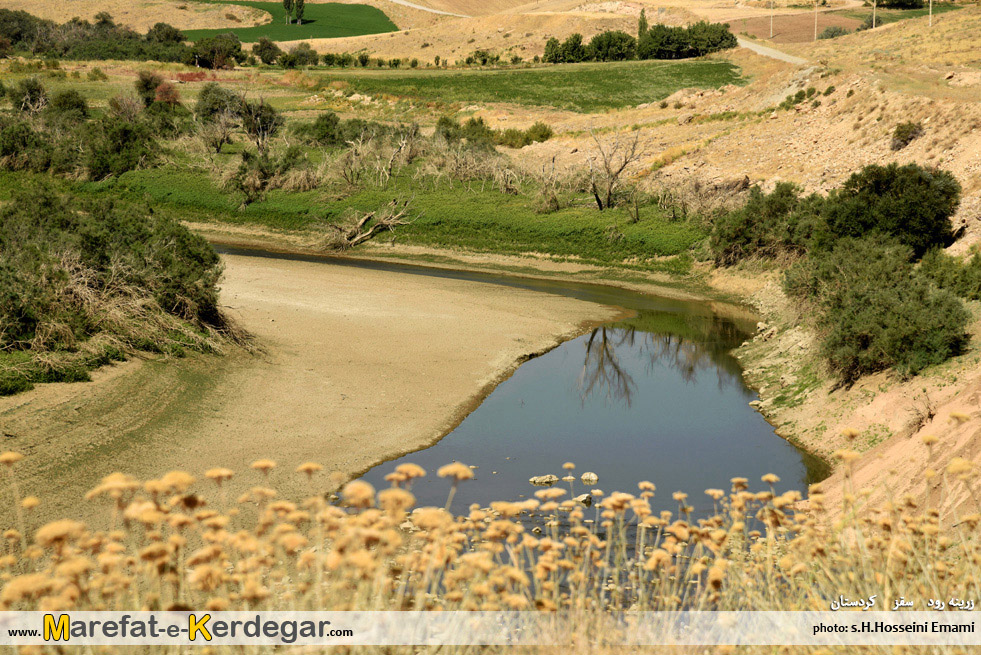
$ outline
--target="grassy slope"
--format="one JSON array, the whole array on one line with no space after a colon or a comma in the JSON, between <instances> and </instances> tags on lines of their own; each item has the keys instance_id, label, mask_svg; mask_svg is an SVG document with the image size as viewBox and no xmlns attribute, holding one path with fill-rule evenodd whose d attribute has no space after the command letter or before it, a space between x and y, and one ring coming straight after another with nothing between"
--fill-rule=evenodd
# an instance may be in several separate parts
<instances>
[{"instance_id":1,"label":"grassy slope","mask_svg":"<svg viewBox=\"0 0 981 655\"><path fill-rule=\"evenodd\" d=\"M675 221L650 209L642 211L640 223L630 224L626 212L616 210L599 213L584 196L571 206L551 214L535 214L532 197L505 195L478 181L468 187L457 182L451 187L447 181L438 189L412 182L408 173L386 189L368 188L340 200L325 198L322 190L289 193L275 189L264 200L240 209L238 196L218 189L204 170L168 167L127 173L116 181L78 184L76 188L86 193L148 200L155 208L173 211L186 220L205 220L258 225L275 230L317 231L325 227L325 219L334 222L355 211L369 211L382 206L396 196L411 198L415 223L397 231L398 242L510 254L536 252L609 264L632 258L642 259L682 255L706 236L702 229L694 223ZM666 269L682 272L688 269L688 257L678 260L640 264L642 268ZM14 182L12 174L0 174L0 189ZM616 225L622 235L611 236L611 226Z\"/></svg>"},{"instance_id":2,"label":"grassy slope","mask_svg":"<svg viewBox=\"0 0 981 655\"><path fill-rule=\"evenodd\" d=\"M398 31L397 26L380 10L369 5L328 3L307 3L305 7L303 25L287 24L285 11L281 2L265 2L245 1L233 3L263 10L272 15L272 22L259 26L225 29L186 30L185 34L189 40L194 41L213 35L232 32L243 42L254 42L264 36L274 41L281 41L322 38L336 38Z\"/></svg>"},{"instance_id":3,"label":"grassy slope","mask_svg":"<svg viewBox=\"0 0 981 655\"><path fill-rule=\"evenodd\" d=\"M593 64L573 64L524 69L446 71L333 71L331 76L346 81L353 90L371 95L395 95L430 101L459 102L506 102L518 104L548 106L582 112L592 112L625 107L663 99L680 89L689 87L714 88L743 82L738 68L729 62L710 60L673 61L651 61Z\"/></svg>"},{"instance_id":4,"label":"grassy slope","mask_svg":"<svg viewBox=\"0 0 981 655\"><path fill-rule=\"evenodd\" d=\"M903 10L895 9L885 9L879 8L876 12L876 22L880 25L926 16L930 13L928 8ZM872 13L871 7L864 8L843 10L835 13L846 17L863 20ZM962 8L952 3L935 3L933 7L934 16Z\"/></svg>"}]
</instances>

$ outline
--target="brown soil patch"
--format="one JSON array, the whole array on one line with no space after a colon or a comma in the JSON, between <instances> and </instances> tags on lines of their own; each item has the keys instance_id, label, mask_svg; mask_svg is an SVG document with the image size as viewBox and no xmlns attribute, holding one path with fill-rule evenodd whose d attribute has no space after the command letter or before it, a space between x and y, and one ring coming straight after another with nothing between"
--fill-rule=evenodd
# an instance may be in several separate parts
<instances>
[{"instance_id":1,"label":"brown soil patch","mask_svg":"<svg viewBox=\"0 0 981 655\"><path fill-rule=\"evenodd\" d=\"M117 24L128 26L142 33L158 22L166 22L180 29L226 28L261 25L270 21L271 17L267 12L239 5L218 5L201 3L190 0L137 0L130 2L114 0L0 0L0 8L25 11L38 17L62 23L73 17L77 17L92 21L95 15L103 11L109 12ZM231 20L228 15L235 16Z\"/></svg>"},{"instance_id":2,"label":"brown soil patch","mask_svg":"<svg viewBox=\"0 0 981 655\"><path fill-rule=\"evenodd\" d=\"M773 16L773 36L770 38L771 21L770 17L760 17L729 21L732 31L738 34L745 33L757 38L770 40L775 43L801 43L814 41L814 12L809 12L800 14L785 14ZM829 27L841 27L852 31L861 25L861 21L836 14L818 12L818 35Z\"/></svg>"}]
</instances>

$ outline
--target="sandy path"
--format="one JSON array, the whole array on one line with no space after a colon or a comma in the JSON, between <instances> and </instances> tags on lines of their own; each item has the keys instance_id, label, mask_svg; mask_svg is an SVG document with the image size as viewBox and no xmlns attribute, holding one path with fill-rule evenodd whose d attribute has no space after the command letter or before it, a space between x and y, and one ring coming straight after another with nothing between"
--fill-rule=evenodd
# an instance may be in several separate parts
<instances>
[{"instance_id":1,"label":"sandy path","mask_svg":"<svg viewBox=\"0 0 981 655\"><path fill-rule=\"evenodd\" d=\"M407 0L388 0L392 3L434 14L457 17L464 18L471 18L468 15L439 10L406 1Z\"/></svg>"},{"instance_id":2,"label":"sandy path","mask_svg":"<svg viewBox=\"0 0 981 655\"><path fill-rule=\"evenodd\" d=\"M25 453L26 492L43 497L48 515L79 515L77 500L101 476L119 469L145 479L178 467L199 476L207 468L224 465L238 472L234 491L256 485L261 478L247 467L256 458L269 457L281 463L270 483L287 492L299 481L293 470L301 461L318 460L327 470L353 475L375 463L430 444L445 432L525 356L548 349L585 328L585 324L614 317L615 309L560 297L494 285L312 263L228 256L221 301L266 348L264 355L125 365L101 372L96 384L52 384L0 401L0 429L15 436L4 439L4 447ZM48 491L55 485L61 491L55 497Z\"/></svg>"},{"instance_id":3,"label":"sandy path","mask_svg":"<svg viewBox=\"0 0 981 655\"><path fill-rule=\"evenodd\" d=\"M739 46L750 50L757 54L789 63L797 65L807 64L807 60L800 57L793 56L770 47L766 46L741 38L736 38Z\"/></svg>"}]
</instances>

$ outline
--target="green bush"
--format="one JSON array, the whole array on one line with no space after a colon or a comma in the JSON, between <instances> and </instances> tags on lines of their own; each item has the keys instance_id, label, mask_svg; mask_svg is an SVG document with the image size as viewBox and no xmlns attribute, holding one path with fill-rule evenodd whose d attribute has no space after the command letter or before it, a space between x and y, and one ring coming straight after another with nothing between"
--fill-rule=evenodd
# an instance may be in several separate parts
<instances>
[{"instance_id":1,"label":"green bush","mask_svg":"<svg viewBox=\"0 0 981 655\"><path fill-rule=\"evenodd\" d=\"M799 254L818 249L831 249L839 239L874 234L895 239L910 247L915 258L921 257L930 247L949 245L953 237L950 219L959 204L960 185L950 173L913 164L902 167L893 164L886 166L871 165L854 174L839 188L831 191L825 199L815 194L803 199L795 185L780 182L772 193L764 194L759 188L752 188L746 206L715 218L710 244L717 265L730 265L749 257L773 258L782 254Z\"/></svg>"},{"instance_id":2,"label":"green bush","mask_svg":"<svg viewBox=\"0 0 981 655\"><path fill-rule=\"evenodd\" d=\"M651 27L640 36L637 47L637 55L639 59L678 59L703 56L715 52L736 47L737 43L736 37L730 32L728 25L701 21L686 27L674 27L658 24Z\"/></svg>"},{"instance_id":3,"label":"green bush","mask_svg":"<svg viewBox=\"0 0 981 655\"><path fill-rule=\"evenodd\" d=\"M106 119L90 127L90 147L87 164L89 175L93 180L100 180L112 176L118 176L127 171L134 170L147 161L153 153L154 141L152 132L146 124Z\"/></svg>"},{"instance_id":4,"label":"green bush","mask_svg":"<svg viewBox=\"0 0 981 655\"><path fill-rule=\"evenodd\" d=\"M545 142L552 138L554 133L551 127L542 121L536 121L526 132L528 139L532 142Z\"/></svg>"},{"instance_id":5,"label":"green bush","mask_svg":"<svg viewBox=\"0 0 981 655\"><path fill-rule=\"evenodd\" d=\"M311 142L318 145L325 146L338 145L342 143L341 138L341 122L338 116L332 111L324 111L312 123L300 127L297 131Z\"/></svg>"},{"instance_id":6,"label":"green bush","mask_svg":"<svg viewBox=\"0 0 981 655\"><path fill-rule=\"evenodd\" d=\"M146 35L146 40L151 42L181 44L186 40L184 34L178 28L166 23L158 22L149 29Z\"/></svg>"},{"instance_id":7,"label":"green bush","mask_svg":"<svg viewBox=\"0 0 981 655\"><path fill-rule=\"evenodd\" d=\"M237 116L240 112L242 103L241 98L233 92L223 88L215 82L208 82L202 87L195 105L194 113L203 121L210 121L225 113Z\"/></svg>"},{"instance_id":8,"label":"green bush","mask_svg":"<svg viewBox=\"0 0 981 655\"><path fill-rule=\"evenodd\" d=\"M947 290L961 297L972 300L981 300L981 253L975 253L969 260L963 261L957 258L946 254L938 247L927 252L920 262L919 270L920 274L934 282L939 288Z\"/></svg>"},{"instance_id":9,"label":"green bush","mask_svg":"<svg viewBox=\"0 0 981 655\"><path fill-rule=\"evenodd\" d=\"M260 37L256 43L252 46L252 54L259 58L263 64L272 65L283 55L283 51L279 47L279 46L266 37Z\"/></svg>"},{"instance_id":10,"label":"green bush","mask_svg":"<svg viewBox=\"0 0 981 655\"><path fill-rule=\"evenodd\" d=\"M153 212L137 211L132 207L59 196L47 186L28 185L0 209L0 313L0 349L8 359L18 352L26 352L16 367L3 366L7 359L0 360L0 394L23 390L38 381L85 379L87 368L121 357L121 348L162 350L178 323L158 320L156 316L169 315L189 322L188 339L195 329L223 326L216 285L220 274L220 261L208 243L182 226L178 221ZM61 365L46 359L46 366L29 366L31 355L45 352L65 354ZM120 347L103 346L81 351L88 339L103 334Z\"/></svg>"},{"instance_id":11,"label":"green bush","mask_svg":"<svg viewBox=\"0 0 981 655\"><path fill-rule=\"evenodd\" d=\"M839 26L830 26L826 28L819 34L818 39L824 40L828 39L832 39L846 35L850 32L846 28Z\"/></svg>"},{"instance_id":12,"label":"green bush","mask_svg":"<svg viewBox=\"0 0 981 655\"><path fill-rule=\"evenodd\" d=\"M47 136L37 131L28 122L16 120L0 122L0 167L6 170L27 170L35 172L42 172L47 171L51 164L53 146Z\"/></svg>"},{"instance_id":13,"label":"green bush","mask_svg":"<svg viewBox=\"0 0 981 655\"><path fill-rule=\"evenodd\" d=\"M21 80L13 87L7 90L7 96L15 110L21 111L27 113L37 113L44 109L48 102L48 95L46 90L42 83L34 77Z\"/></svg>"},{"instance_id":14,"label":"green bush","mask_svg":"<svg viewBox=\"0 0 981 655\"><path fill-rule=\"evenodd\" d=\"M226 33L204 38L195 43L185 60L186 63L205 68L216 69L231 68L236 63L242 63L247 59L242 50L241 43L236 35L232 33Z\"/></svg>"},{"instance_id":15,"label":"green bush","mask_svg":"<svg viewBox=\"0 0 981 655\"><path fill-rule=\"evenodd\" d=\"M142 100L145 107L149 107L154 101L158 87L163 84L164 80L160 75L152 71L142 70L137 73L137 78L134 83L134 87L138 97Z\"/></svg>"},{"instance_id":16,"label":"green bush","mask_svg":"<svg viewBox=\"0 0 981 655\"><path fill-rule=\"evenodd\" d=\"M853 175L838 189L829 194L823 211L831 238L858 237L873 233L896 238L913 249L914 256L919 258L931 247L949 245L953 238L951 218L959 205L961 186L950 173L913 164L901 166L894 163L886 166L870 165Z\"/></svg>"},{"instance_id":17,"label":"green bush","mask_svg":"<svg viewBox=\"0 0 981 655\"><path fill-rule=\"evenodd\" d=\"M622 31L609 30L595 35L590 41L588 47L588 58L597 61L618 61L631 60L636 58L637 42L634 37Z\"/></svg>"},{"instance_id":18,"label":"green bush","mask_svg":"<svg viewBox=\"0 0 981 655\"><path fill-rule=\"evenodd\" d=\"M717 217L710 239L710 247L713 252L716 265L727 266L744 259L754 257L771 258L786 254L802 254L806 252L816 233L822 229L820 211L823 199L818 196L801 197L799 188L789 182L780 182L769 195L765 193L758 187L751 188L747 202L742 208Z\"/></svg>"},{"instance_id":19,"label":"green bush","mask_svg":"<svg viewBox=\"0 0 981 655\"><path fill-rule=\"evenodd\" d=\"M812 254L791 268L786 275L785 286L788 294L815 308L815 323L821 335L821 352L830 368L843 384L850 384L864 375L892 368L903 376L915 374L928 366L939 364L962 351L968 340L966 328L970 315L959 300L951 292L939 289L927 278L917 273L911 261L912 253L909 246L875 237L843 239L831 250Z\"/></svg>"},{"instance_id":20,"label":"green bush","mask_svg":"<svg viewBox=\"0 0 981 655\"><path fill-rule=\"evenodd\" d=\"M913 141L923 135L924 131L922 125L918 122L911 121L898 124L895 128L892 137L890 146L893 151L897 151L903 149Z\"/></svg>"},{"instance_id":21,"label":"green bush","mask_svg":"<svg viewBox=\"0 0 981 655\"><path fill-rule=\"evenodd\" d=\"M89 116L88 104L84 97L75 89L68 89L56 93L52 98L46 110L47 115L58 121L77 124L86 120Z\"/></svg>"},{"instance_id":22,"label":"green bush","mask_svg":"<svg viewBox=\"0 0 981 655\"><path fill-rule=\"evenodd\" d=\"M315 66L319 63L320 57L307 42L301 42L290 49L286 54L282 55L278 58L278 62L282 67L287 69L300 68L310 66Z\"/></svg>"}]
</instances>

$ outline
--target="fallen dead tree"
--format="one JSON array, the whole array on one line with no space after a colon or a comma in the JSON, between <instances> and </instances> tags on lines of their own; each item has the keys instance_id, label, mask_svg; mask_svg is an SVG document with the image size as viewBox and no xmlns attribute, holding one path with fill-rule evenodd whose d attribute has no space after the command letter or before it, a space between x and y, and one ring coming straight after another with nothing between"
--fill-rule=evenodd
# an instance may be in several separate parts
<instances>
[{"instance_id":1,"label":"fallen dead tree","mask_svg":"<svg viewBox=\"0 0 981 655\"><path fill-rule=\"evenodd\" d=\"M394 232L397 227L409 225L414 221L407 219L410 208L410 200L394 199L384 208L355 216L345 224L332 223L328 225L328 232L323 244L324 249L331 250L346 250L357 246L371 239L384 232Z\"/></svg>"}]
</instances>

